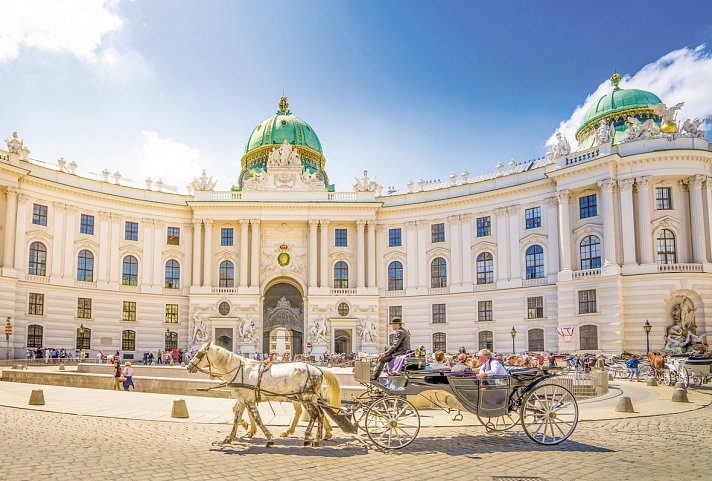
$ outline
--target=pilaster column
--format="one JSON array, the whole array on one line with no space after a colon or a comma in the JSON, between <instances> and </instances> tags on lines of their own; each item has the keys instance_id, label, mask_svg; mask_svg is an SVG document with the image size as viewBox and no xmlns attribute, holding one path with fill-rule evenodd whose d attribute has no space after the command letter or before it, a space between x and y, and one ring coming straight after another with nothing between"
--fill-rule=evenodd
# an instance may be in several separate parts
<instances>
[{"instance_id":1,"label":"pilaster column","mask_svg":"<svg viewBox=\"0 0 712 481\"><path fill-rule=\"evenodd\" d=\"M6 206L6 213L4 229L3 258L3 268L12 268L14 264L14 256L15 234L16 225L17 205L18 191L13 187L8 187L6 190L7 201Z\"/></svg>"},{"instance_id":2,"label":"pilaster column","mask_svg":"<svg viewBox=\"0 0 712 481\"><path fill-rule=\"evenodd\" d=\"M184 223L180 226L183 230L182 236L185 238L185 243L181 246L183 251L185 254L185 261L182 266L179 285L181 289L192 284L192 279L191 275L192 270L193 250L193 239L194 241L193 232L194 226L192 222Z\"/></svg>"},{"instance_id":3,"label":"pilaster column","mask_svg":"<svg viewBox=\"0 0 712 481\"><path fill-rule=\"evenodd\" d=\"M555 193L559 204L559 237L561 253L561 271L572 271L571 248L571 242L570 215L569 210L570 192L567 190L562 190Z\"/></svg>"},{"instance_id":4,"label":"pilaster column","mask_svg":"<svg viewBox=\"0 0 712 481\"><path fill-rule=\"evenodd\" d=\"M64 238L63 234L65 211L66 207L65 204L58 202L54 202L53 205L54 212L53 227L53 237L51 251L51 258L52 260L50 274L51 276L61 278L62 274L62 253ZM101 257L101 251L97 253L97 257L99 273L103 263L105 269L105 262L102 262Z\"/></svg>"},{"instance_id":5,"label":"pilaster column","mask_svg":"<svg viewBox=\"0 0 712 481\"><path fill-rule=\"evenodd\" d=\"M261 259L260 250L261 241L260 234L260 220L256 219L250 220L252 238L251 239L251 250L250 259L251 263L250 286L253 287L260 287L260 263Z\"/></svg>"},{"instance_id":6,"label":"pilaster column","mask_svg":"<svg viewBox=\"0 0 712 481\"><path fill-rule=\"evenodd\" d=\"M498 280L504 280L508 279L509 265L508 260L510 257L507 244L509 226L506 207L502 207L494 209L495 215L496 231L495 233L497 249L496 264L496 276Z\"/></svg>"},{"instance_id":7,"label":"pilaster column","mask_svg":"<svg viewBox=\"0 0 712 481\"><path fill-rule=\"evenodd\" d=\"M166 223L163 221L155 221L154 226L154 236L152 262L152 286L162 288L164 285L163 278L165 269L164 268L162 254L163 246L167 244Z\"/></svg>"},{"instance_id":8,"label":"pilaster column","mask_svg":"<svg viewBox=\"0 0 712 481\"><path fill-rule=\"evenodd\" d=\"M462 250L460 240L461 242L461 227L459 215L455 215L448 217L449 230L450 258L450 285L462 285L462 263L461 258Z\"/></svg>"},{"instance_id":9,"label":"pilaster column","mask_svg":"<svg viewBox=\"0 0 712 481\"><path fill-rule=\"evenodd\" d=\"M621 218L623 249L623 261L624 265L636 265L636 259L635 221L634 217L633 192L634 179L630 178L618 181L619 190L621 202Z\"/></svg>"},{"instance_id":10,"label":"pilaster column","mask_svg":"<svg viewBox=\"0 0 712 481\"><path fill-rule=\"evenodd\" d=\"M309 232L308 247L309 251L308 262L308 278L309 288L317 288L317 257L318 253L317 244L317 236L318 220L309 220Z\"/></svg>"},{"instance_id":11,"label":"pilaster column","mask_svg":"<svg viewBox=\"0 0 712 481\"><path fill-rule=\"evenodd\" d=\"M705 176L701 175L696 175L689 178L690 211L691 225L691 232L693 252L693 262L698 263L702 263L706 261L706 256L705 237L704 233L705 229L702 199L702 185L705 180Z\"/></svg>"},{"instance_id":12,"label":"pilaster column","mask_svg":"<svg viewBox=\"0 0 712 481\"><path fill-rule=\"evenodd\" d=\"M560 253L558 229L558 207L556 197L552 197L545 199L544 203L546 208L546 229L549 248L549 252L547 266L548 264L548 275L554 275L558 273L560 268Z\"/></svg>"},{"instance_id":13,"label":"pilaster column","mask_svg":"<svg viewBox=\"0 0 712 481\"><path fill-rule=\"evenodd\" d=\"M712 260L712 177L707 177L705 184L705 191L707 210L706 218L707 220L707 228L706 233L708 245L708 259Z\"/></svg>"},{"instance_id":14,"label":"pilaster column","mask_svg":"<svg viewBox=\"0 0 712 481\"><path fill-rule=\"evenodd\" d=\"M203 286L212 287L213 261L212 251L213 241L213 220L209 219L204 219L203 221L205 228L204 253L203 268Z\"/></svg>"},{"instance_id":15,"label":"pilaster column","mask_svg":"<svg viewBox=\"0 0 712 481\"><path fill-rule=\"evenodd\" d=\"M518 214L519 210L519 205L512 205L507 207L507 212L509 216L509 230L508 235L510 242L510 262L509 279L522 279L521 265L520 244L520 236L521 222Z\"/></svg>"},{"instance_id":16,"label":"pilaster column","mask_svg":"<svg viewBox=\"0 0 712 481\"><path fill-rule=\"evenodd\" d=\"M652 177L650 176L636 177L636 186L638 190L638 216L639 220L638 231L638 235L640 246L640 250L639 254L640 260L640 264L649 264L653 263L653 254L651 242L651 227L650 196L649 187Z\"/></svg>"},{"instance_id":17,"label":"pilaster column","mask_svg":"<svg viewBox=\"0 0 712 481\"><path fill-rule=\"evenodd\" d=\"M240 258L239 271L239 287L248 287L249 252L248 239L249 219L239 219L240 227L240 237L239 254Z\"/></svg>"},{"instance_id":18,"label":"pilaster column","mask_svg":"<svg viewBox=\"0 0 712 481\"><path fill-rule=\"evenodd\" d=\"M427 262L427 252L429 244L427 239L429 222L423 221L416 221L417 229L417 235L418 283L418 287L425 288L429 288L430 286L429 278L430 272L430 267Z\"/></svg>"},{"instance_id":19,"label":"pilaster column","mask_svg":"<svg viewBox=\"0 0 712 481\"><path fill-rule=\"evenodd\" d=\"M376 222L372 220L367 222L368 234L368 238L367 245L368 243L367 255L367 287L372 288L377 287L376 282L376 271L378 263L376 261Z\"/></svg>"},{"instance_id":20,"label":"pilaster column","mask_svg":"<svg viewBox=\"0 0 712 481\"><path fill-rule=\"evenodd\" d=\"M405 223L406 235L406 265L404 265L406 277L406 288L413 288L417 287L418 273L418 257L417 234L417 226L415 221L409 221Z\"/></svg>"},{"instance_id":21,"label":"pilaster column","mask_svg":"<svg viewBox=\"0 0 712 481\"><path fill-rule=\"evenodd\" d=\"M193 243L192 248L193 252L192 261L192 286L196 287L201 285L201 256L202 248L201 244L202 236L202 221L198 219L193 219Z\"/></svg>"},{"instance_id":22,"label":"pilaster column","mask_svg":"<svg viewBox=\"0 0 712 481\"><path fill-rule=\"evenodd\" d=\"M15 248L14 258L15 268L17 272L26 272L26 252L29 246L25 246L25 237L27 217L27 213L29 198L26 194L18 194L17 219L15 230L15 240L14 244Z\"/></svg>"},{"instance_id":23,"label":"pilaster column","mask_svg":"<svg viewBox=\"0 0 712 481\"><path fill-rule=\"evenodd\" d=\"M153 260L153 246L154 238L153 227L154 221L145 217L142 221L143 242L142 253L142 258L139 263L139 273L140 283L144 286L148 286L151 284L152 276L152 271L151 267Z\"/></svg>"},{"instance_id":24,"label":"pilaster column","mask_svg":"<svg viewBox=\"0 0 712 481\"><path fill-rule=\"evenodd\" d=\"M460 260L462 267L462 275L461 282L464 284L469 284L473 283L473 262L471 254L472 230L472 214L463 214L459 216L460 224L460 243L461 255Z\"/></svg>"},{"instance_id":25,"label":"pilaster column","mask_svg":"<svg viewBox=\"0 0 712 481\"><path fill-rule=\"evenodd\" d=\"M107 253L107 257L109 264L109 284L118 284L119 280L119 264L121 261L119 253L119 246L121 235L121 231L122 217L117 214L111 214L111 234L110 249Z\"/></svg>"},{"instance_id":26,"label":"pilaster column","mask_svg":"<svg viewBox=\"0 0 712 481\"><path fill-rule=\"evenodd\" d=\"M375 287L379 286L387 290L386 271L387 267L384 262L384 251L387 245L386 228L383 224L374 224L377 239L376 246L376 253L373 262L376 278L376 283L371 287Z\"/></svg>"},{"instance_id":27,"label":"pilaster column","mask_svg":"<svg viewBox=\"0 0 712 481\"><path fill-rule=\"evenodd\" d=\"M329 287L328 264L329 254L329 241L328 236L329 230L328 226L330 221L326 220L320 220L320 256L319 265L320 269L319 282L319 287L324 288Z\"/></svg>"},{"instance_id":28,"label":"pilaster column","mask_svg":"<svg viewBox=\"0 0 712 481\"><path fill-rule=\"evenodd\" d=\"M98 264L97 269L98 276L97 281L104 284L108 283L110 256L109 258L110 250L110 232L111 214L107 212L100 212L99 215L100 222L99 227L99 250L97 253ZM55 208L55 223L60 210L55 207ZM53 273L57 273L59 276L59 272L53 269ZM55 224L55 233L58 227ZM53 266L55 264L53 259Z\"/></svg>"},{"instance_id":29,"label":"pilaster column","mask_svg":"<svg viewBox=\"0 0 712 481\"><path fill-rule=\"evenodd\" d=\"M64 243L64 278L71 279L75 278L76 260L74 256L74 244L76 233L76 220L78 209L74 206L67 205L66 210L65 230L64 231L65 236ZM19 222L19 214L18 216L18 224Z\"/></svg>"},{"instance_id":30,"label":"pilaster column","mask_svg":"<svg viewBox=\"0 0 712 481\"><path fill-rule=\"evenodd\" d=\"M357 220L356 223L356 258L357 288L365 288L365 231L364 233L365 225L365 220Z\"/></svg>"},{"instance_id":31,"label":"pilaster column","mask_svg":"<svg viewBox=\"0 0 712 481\"><path fill-rule=\"evenodd\" d=\"M603 230L604 243L603 248L604 259L603 266L613 265L617 265L616 250L616 239L615 218L613 202L613 191L616 185L616 181L612 179L607 179L597 182L597 184L601 190L602 198Z\"/></svg>"}]
</instances>

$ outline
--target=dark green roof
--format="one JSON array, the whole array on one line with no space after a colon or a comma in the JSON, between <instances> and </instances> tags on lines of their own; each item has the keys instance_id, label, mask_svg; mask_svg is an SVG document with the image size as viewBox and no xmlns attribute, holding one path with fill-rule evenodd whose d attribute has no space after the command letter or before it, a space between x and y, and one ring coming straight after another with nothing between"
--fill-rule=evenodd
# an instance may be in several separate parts
<instances>
[{"instance_id":1,"label":"dark green roof","mask_svg":"<svg viewBox=\"0 0 712 481\"><path fill-rule=\"evenodd\" d=\"M282 144L285 139L292 145L304 146L313 149L323 156L322 146L316 134L313 130L307 123L291 113L290 111L285 109L280 111L263 121L254 129L249 138L245 150L245 154L259 147L267 145L277 145Z\"/></svg>"},{"instance_id":2,"label":"dark green roof","mask_svg":"<svg viewBox=\"0 0 712 481\"><path fill-rule=\"evenodd\" d=\"M595 122L601 118L613 114L637 108L645 108L652 104L658 104L662 103L658 96L650 92L637 89L623 89L616 87L612 92L603 96L589 108L578 130L581 130L588 125Z\"/></svg>"}]
</instances>

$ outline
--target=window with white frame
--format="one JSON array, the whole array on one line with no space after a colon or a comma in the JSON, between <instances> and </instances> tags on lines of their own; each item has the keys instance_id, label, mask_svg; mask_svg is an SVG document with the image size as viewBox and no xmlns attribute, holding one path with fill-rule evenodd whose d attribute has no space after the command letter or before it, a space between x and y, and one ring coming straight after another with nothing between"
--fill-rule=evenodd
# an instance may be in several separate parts
<instances>
[{"instance_id":1,"label":"window with white frame","mask_svg":"<svg viewBox=\"0 0 712 481\"><path fill-rule=\"evenodd\" d=\"M543 296L537 296L533 297L527 297L527 319L539 319L544 317L544 300Z\"/></svg>"},{"instance_id":2,"label":"window with white frame","mask_svg":"<svg viewBox=\"0 0 712 481\"><path fill-rule=\"evenodd\" d=\"M597 313L596 289L589 289L587 290L580 290L578 293L578 302L579 306L578 313L581 314L586 314Z\"/></svg>"},{"instance_id":3,"label":"window with white frame","mask_svg":"<svg viewBox=\"0 0 712 481\"><path fill-rule=\"evenodd\" d=\"M432 304L432 323L446 323L446 304L442 303L443 304Z\"/></svg>"}]
</instances>

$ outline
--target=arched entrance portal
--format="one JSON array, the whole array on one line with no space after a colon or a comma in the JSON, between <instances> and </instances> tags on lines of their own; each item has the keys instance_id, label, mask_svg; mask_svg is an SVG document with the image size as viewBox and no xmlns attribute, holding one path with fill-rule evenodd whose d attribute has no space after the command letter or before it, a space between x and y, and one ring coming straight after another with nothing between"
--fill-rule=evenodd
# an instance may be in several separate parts
<instances>
[{"instance_id":1,"label":"arched entrance portal","mask_svg":"<svg viewBox=\"0 0 712 481\"><path fill-rule=\"evenodd\" d=\"M286 283L277 283L269 288L265 294L263 304L263 351L280 354L288 353L292 355L303 353L304 320L303 309L303 299L300 291L293 285Z\"/></svg>"}]
</instances>

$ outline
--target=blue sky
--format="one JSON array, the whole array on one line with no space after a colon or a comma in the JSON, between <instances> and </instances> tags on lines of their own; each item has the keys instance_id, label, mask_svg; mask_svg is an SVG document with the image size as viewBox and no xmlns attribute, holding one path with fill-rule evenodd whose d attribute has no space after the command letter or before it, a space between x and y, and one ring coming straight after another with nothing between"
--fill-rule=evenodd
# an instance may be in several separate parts
<instances>
[{"instance_id":1,"label":"blue sky","mask_svg":"<svg viewBox=\"0 0 712 481\"><path fill-rule=\"evenodd\" d=\"M627 77L623 84L653 90L667 103L687 101L682 117L712 114L712 61L708 45L712 39L712 4L702 2L622 2L598 6L576 2L362 1L58 1L8 1L0 4L4 27L0 34L0 81L3 87L0 132L4 138L17 129L31 150L31 157L54 163L59 156L78 162L80 171L98 172L107 167L141 183L145 177L160 178L184 191L187 183L204 168L218 180L218 188L225 189L237 180L245 141L256 124L273 113L283 90L294 113L310 123L320 137L327 160L327 171L338 190L350 190L353 178L366 168L384 185L404 186L408 180L447 178L451 171L491 172L497 163L543 156L547 139L561 126L567 134L576 129L577 107L610 89L605 80L616 70Z\"/></svg>"}]
</instances>

